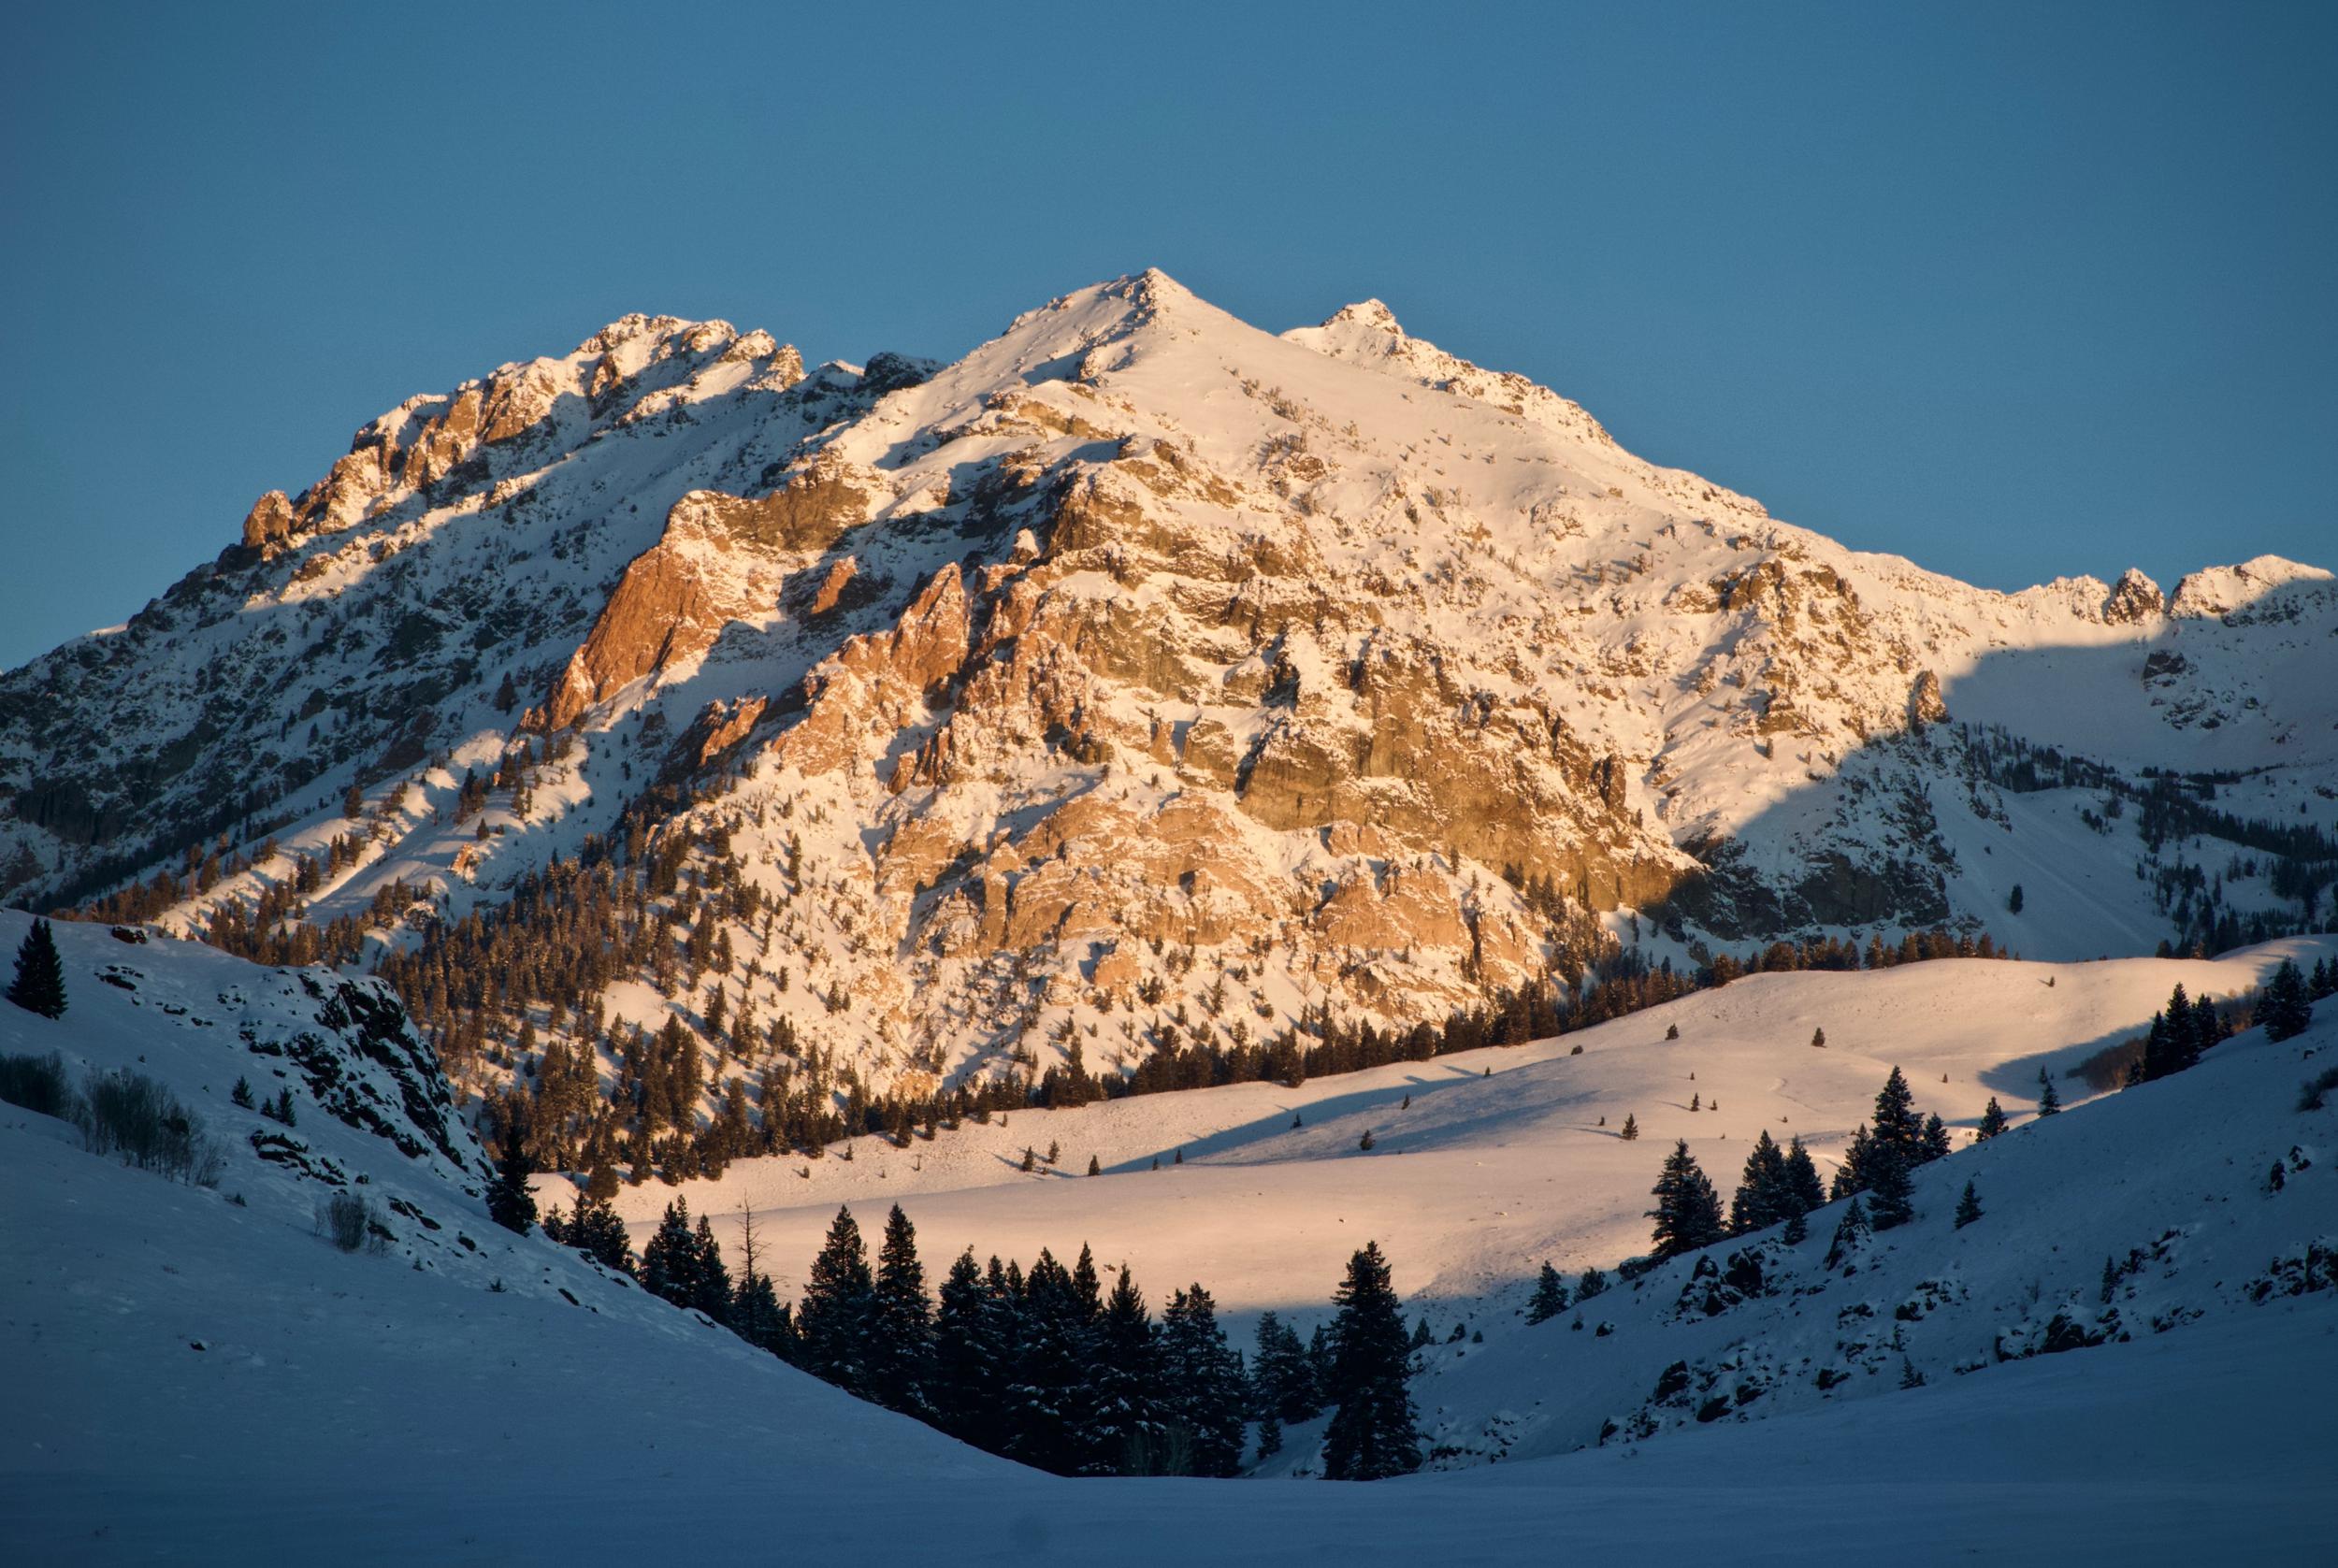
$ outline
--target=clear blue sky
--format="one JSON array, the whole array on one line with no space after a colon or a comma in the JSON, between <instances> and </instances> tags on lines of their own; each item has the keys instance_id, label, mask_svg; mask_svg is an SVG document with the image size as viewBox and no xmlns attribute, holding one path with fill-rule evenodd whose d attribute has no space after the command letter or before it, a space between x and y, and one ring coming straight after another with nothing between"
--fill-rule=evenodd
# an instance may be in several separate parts
<instances>
[{"instance_id":1,"label":"clear blue sky","mask_svg":"<svg viewBox=\"0 0 2338 1568\"><path fill-rule=\"evenodd\" d=\"M895 349L954 357L1057 292L1153 264L1244 318L1278 330L1377 295L1417 334L1579 398L1634 449L1753 493L1781 516L1998 587L2139 564L2158 577L2270 550L2338 568L2338 6L1217 6L116 7L86 3L19 9L0 73L0 666L127 614L228 541L256 494L312 482L374 413L520 357L565 351L609 318L639 309L763 325L815 360Z\"/></svg>"}]
</instances>

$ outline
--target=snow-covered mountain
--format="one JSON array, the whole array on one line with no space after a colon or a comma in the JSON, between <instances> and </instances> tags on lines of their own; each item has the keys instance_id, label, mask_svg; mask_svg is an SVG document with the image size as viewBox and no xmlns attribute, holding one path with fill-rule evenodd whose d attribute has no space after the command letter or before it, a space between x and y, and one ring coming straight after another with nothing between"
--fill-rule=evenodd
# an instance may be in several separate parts
<instances>
[{"instance_id":1,"label":"snow-covered mountain","mask_svg":"<svg viewBox=\"0 0 2338 1568\"><path fill-rule=\"evenodd\" d=\"M375 955L509 894L555 858L676 856L696 894L658 907L704 934L682 992L651 963L620 962L594 997L617 1022L704 1024L708 952L725 1001L879 1085L955 1083L1015 1059L1043 1068L1080 1038L1090 1072L1133 1065L1170 1033L1263 1039L1317 1008L1409 1026L1601 959L1620 942L1683 968L1783 936L1954 926L2050 958L2234 942L2316 925L2338 862L2338 579L2271 557L2192 574L2168 594L2133 572L1998 594L1831 543L1703 479L1633 458L1574 403L1407 337L1377 302L1277 338L1149 271L1056 299L953 365L887 355L813 370L764 333L644 316L373 421L318 484L261 497L236 542L125 625L79 639L0 681L0 894L28 905L85 900L138 878L137 913L195 931L231 903L360 924Z\"/></svg>"},{"instance_id":2,"label":"snow-covered mountain","mask_svg":"<svg viewBox=\"0 0 2338 1568\"><path fill-rule=\"evenodd\" d=\"M1317 1082L1266 1105L1256 1085L1175 1097L1184 1164L1150 1171L1127 1102L1040 1113L927 1146L953 1167L827 1160L806 1212L901 1192L929 1248L1085 1238L1161 1281L1198 1272L1240 1313L1321 1311L1328 1261L1369 1235L1393 1247L1408 1309L1481 1333L1431 1349L1412 1384L1448 1471L1377 1485L1054 1478L989 1458L818 1384L547 1241L494 1228L478 1196L479 1151L439 1114L432 1061L387 996L325 971L259 968L195 944L59 925L70 1009L56 1021L0 1003L0 1055L61 1055L69 1069L149 1074L184 1100L227 1156L216 1188L184 1185L84 1150L66 1123L0 1103L0 1203L10 1243L0 1312L19 1347L0 1431L0 1551L39 1563L226 1561L261 1534L282 1554L348 1562L613 1560L670 1547L680 1518L699 1550L839 1554L888 1539L931 1541L976 1562L1106 1548L1131 1563L1287 1561L1293 1548L1468 1563L1543 1556L1553 1534L1601 1553L1726 1552L1733 1561L1806 1561L1811 1537L1890 1529L1895 1557L1922 1563L1988 1550L2012 1561L2272 1560L2326 1529L2338 1204L2331 1109L2300 1110L2296 1081L2336 1057L2338 1021L2277 1044L2244 1031L2182 1075L2089 1104L2071 1068L2175 979L2214 996L2247 988L2298 942L2211 962L1929 963L1877 973L1764 976L1549 1044ZM1824 1267L1830 1208L1802 1247L1738 1243L1760 1258L1763 1287L1707 1311L1712 1281L1682 1259L1532 1327L1519 1314L1538 1258L1611 1263L1644 1238L1631 1208L1675 1135L1719 1174L1755 1128L1797 1129L1829 1148L1887 1059L1907 1067L1920 1103L1963 1121L1992 1085L2010 1102L2038 1064L2060 1073L2075 1109L1926 1168L1914 1221ZM1118 1170L1096 1180L1019 1174L980 1138L1103 1149ZM371 1199L381 1244L339 1250L310 1216L333 1194ZM700 1211L803 1179L774 1159L734 1166L727 1191L687 1190ZM292 1126L234 1102L237 1076L296 1100ZM807 1254L811 1232L775 1204L758 1222L782 1251ZM1595 1127L1595 1107L1634 1107L1647 1135L1628 1144ZM1947 1210L1962 1181L1979 1187L1984 1217L1957 1230ZM1314 1434L1296 1429L1275 1470L1305 1469ZM0 912L0 950L14 949L28 921ZM1686 1072L1718 1106L1686 1111Z\"/></svg>"}]
</instances>

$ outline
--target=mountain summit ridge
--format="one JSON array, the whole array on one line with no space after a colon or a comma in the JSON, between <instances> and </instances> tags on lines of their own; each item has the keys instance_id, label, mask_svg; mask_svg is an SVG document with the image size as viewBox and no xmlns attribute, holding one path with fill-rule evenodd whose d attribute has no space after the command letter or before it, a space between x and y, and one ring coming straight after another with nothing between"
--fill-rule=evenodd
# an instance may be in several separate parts
<instances>
[{"instance_id":1,"label":"mountain summit ridge","mask_svg":"<svg viewBox=\"0 0 2338 1568\"><path fill-rule=\"evenodd\" d=\"M757 959L725 995L879 1078L951 1079L1089 1041L1090 1067L1133 1065L1167 1041L1265 1037L1325 1007L1407 1026L1608 964L1699 966L1723 945L1949 925L2052 957L2295 928L2327 883L2312 842L2246 827L2211 896L2198 832L2220 818L2327 835L2338 818L2313 783L2338 761L2338 582L2271 557L2187 575L2169 596L2137 572L1998 593L1828 540L1690 472L1642 462L1561 395L1412 338L1377 300L1277 337L1240 322L1154 269L1061 295L951 364L888 354L812 369L768 334L667 317L623 316L561 357L517 363L374 420L316 485L264 496L235 543L113 634L72 642L0 681L0 898L78 901L136 878L137 909L190 932L294 882L309 922L356 921L361 953L403 952L563 859L629 843L725 856L716 881L754 885L765 914L688 908ZM700 1015L662 983L611 993L621 1022ZM2181 808L2123 809L2186 777Z\"/></svg>"}]
</instances>

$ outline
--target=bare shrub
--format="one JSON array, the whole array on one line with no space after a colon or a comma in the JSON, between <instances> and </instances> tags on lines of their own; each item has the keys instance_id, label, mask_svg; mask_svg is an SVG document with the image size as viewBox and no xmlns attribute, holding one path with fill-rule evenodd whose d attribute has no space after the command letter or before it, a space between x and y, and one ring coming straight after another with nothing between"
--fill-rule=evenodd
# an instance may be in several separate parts
<instances>
[{"instance_id":1,"label":"bare shrub","mask_svg":"<svg viewBox=\"0 0 2338 1568\"><path fill-rule=\"evenodd\" d=\"M354 1253L361 1249L379 1255L387 1248L387 1232L371 1200L339 1190L319 1200L315 1212L317 1230L342 1251Z\"/></svg>"},{"instance_id":2,"label":"bare shrub","mask_svg":"<svg viewBox=\"0 0 2338 1568\"><path fill-rule=\"evenodd\" d=\"M53 1051L45 1057L27 1055L0 1055L0 1100L46 1115L69 1119L76 1100L62 1056Z\"/></svg>"},{"instance_id":3,"label":"bare shrub","mask_svg":"<svg viewBox=\"0 0 2338 1568\"><path fill-rule=\"evenodd\" d=\"M2141 1065L2146 1041L2142 1035L2102 1048L2077 1064L2074 1071L2094 1093L2106 1093L2126 1086L2131 1070Z\"/></svg>"},{"instance_id":4,"label":"bare shrub","mask_svg":"<svg viewBox=\"0 0 2338 1568\"><path fill-rule=\"evenodd\" d=\"M198 1186L214 1187L224 1170L224 1153L205 1132L199 1118L161 1084L142 1074L122 1071L91 1074L72 1116L81 1132L84 1148L100 1155L119 1154L124 1162Z\"/></svg>"},{"instance_id":5,"label":"bare shrub","mask_svg":"<svg viewBox=\"0 0 2338 1568\"><path fill-rule=\"evenodd\" d=\"M2338 1088L2338 1066L2324 1070L2302 1085L2298 1109L2302 1112L2319 1111L2325 1107L2329 1092Z\"/></svg>"}]
</instances>

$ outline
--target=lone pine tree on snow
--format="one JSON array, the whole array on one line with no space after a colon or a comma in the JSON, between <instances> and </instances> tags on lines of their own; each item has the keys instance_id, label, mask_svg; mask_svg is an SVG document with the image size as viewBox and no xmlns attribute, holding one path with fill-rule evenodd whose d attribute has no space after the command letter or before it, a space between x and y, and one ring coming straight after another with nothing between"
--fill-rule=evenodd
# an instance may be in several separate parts
<instances>
[{"instance_id":1,"label":"lone pine tree on snow","mask_svg":"<svg viewBox=\"0 0 2338 1568\"><path fill-rule=\"evenodd\" d=\"M1954 1227L1960 1230L1977 1221L1983 1216L1974 1183L1969 1180L1964 1188L1955 1212Z\"/></svg>"},{"instance_id":2,"label":"lone pine tree on snow","mask_svg":"<svg viewBox=\"0 0 2338 1568\"><path fill-rule=\"evenodd\" d=\"M48 920L35 919L16 955L14 978L6 994L8 1000L24 1009L52 1019L61 1018L68 1007L62 964Z\"/></svg>"},{"instance_id":3,"label":"lone pine tree on snow","mask_svg":"<svg viewBox=\"0 0 2338 1568\"><path fill-rule=\"evenodd\" d=\"M501 1154L485 1197L491 1219L504 1228L525 1236L535 1224L539 1214L529 1183L535 1168L525 1149L525 1127L516 1117L506 1128Z\"/></svg>"},{"instance_id":4,"label":"lone pine tree on snow","mask_svg":"<svg viewBox=\"0 0 2338 1568\"><path fill-rule=\"evenodd\" d=\"M1568 1304L1566 1287L1551 1264L1547 1259L1541 1267L1537 1287L1526 1311L1526 1322L1531 1325L1546 1321L1563 1312Z\"/></svg>"}]
</instances>

